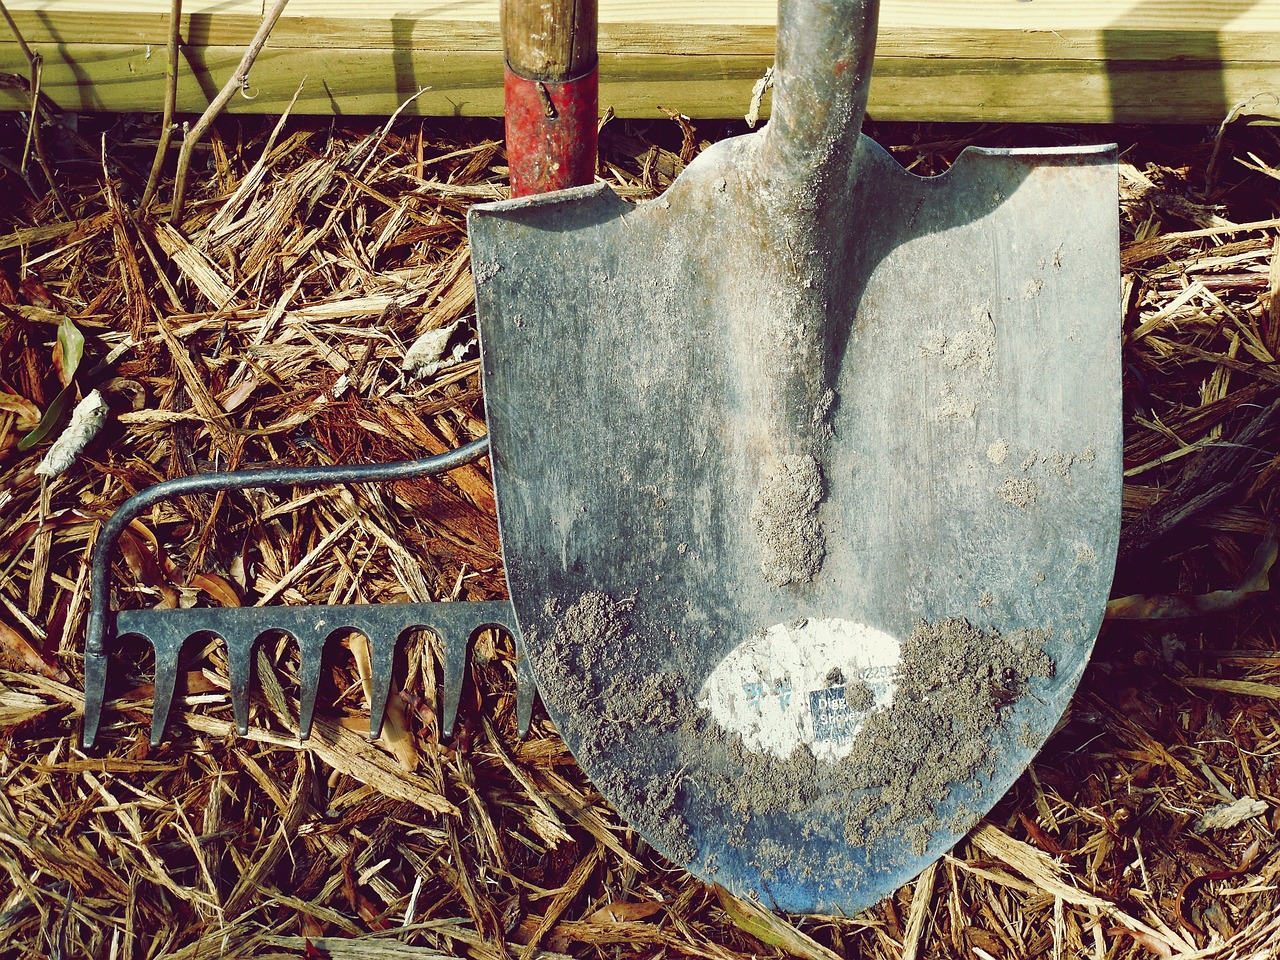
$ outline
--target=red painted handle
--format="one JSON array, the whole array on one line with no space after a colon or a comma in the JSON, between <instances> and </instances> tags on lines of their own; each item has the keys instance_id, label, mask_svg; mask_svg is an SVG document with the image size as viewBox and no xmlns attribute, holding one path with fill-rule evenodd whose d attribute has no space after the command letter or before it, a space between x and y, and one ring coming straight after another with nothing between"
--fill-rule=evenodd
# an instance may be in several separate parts
<instances>
[{"instance_id":1,"label":"red painted handle","mask_svg":"<svg viewBox=\"0 0 1280 960\"><path fill-rule=\"evenodd\" d=\"M506 67L504 80L506 141L512 196L519 197L591 183L596 171L598 96L596 0L502 0L502 19Z\"/></svg>"},{"instance_id":2,"label":"red painted handle","mask_svg":"<svg viewBox=\"0 0 1280 960\"><path fill-rule=\"evenodd\" d=\"M597 71L595 67L583 77L560 83L526 79L517 75L507 66L504 79L506 144L512 197L521 197L590 183L594 181L597 151Z\"/></svg>"}]
</instances>

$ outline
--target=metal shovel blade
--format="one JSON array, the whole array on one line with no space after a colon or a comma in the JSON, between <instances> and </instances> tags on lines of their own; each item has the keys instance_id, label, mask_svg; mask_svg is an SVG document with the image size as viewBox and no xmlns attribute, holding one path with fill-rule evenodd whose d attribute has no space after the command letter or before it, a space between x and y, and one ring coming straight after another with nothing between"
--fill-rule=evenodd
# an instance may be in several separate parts
<instances>
[{"instance_id":1,"label":"metal shovel blade","mask_svg":"<svg viewBox=\"0 0 1280 960\"><path fill-rule=\"evenodd\" d=\"M1111 150L968 150L944 177L916 179L860 132L875 31L875 3L783 3L772 120L764 131L707 149L659 200L633 207L601 185L474 208L469 219L501 530L511 597L548 712L595 785L655 847L696 874L788 912L854 912L892 891L952 846L998 801L1053 730L1084 671L1108 595L1119 530L1121 445L1116 172Z\"/></svg>"}]
</instances>

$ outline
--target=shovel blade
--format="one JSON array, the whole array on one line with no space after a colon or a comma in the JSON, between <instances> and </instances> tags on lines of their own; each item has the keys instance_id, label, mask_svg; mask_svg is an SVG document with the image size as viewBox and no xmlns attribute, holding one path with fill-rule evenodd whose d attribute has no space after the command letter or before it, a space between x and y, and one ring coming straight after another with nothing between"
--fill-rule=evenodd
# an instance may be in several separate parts
<instances>
[{"instance_id":1,"label":"shovel blade","mask_svg":"<svg viewBox=\"0 0 1280 960\"><path fill-rule=\"evenodd\" d=\"M595 785L659 850L697 875L790 912L852 913L891 892L952 846L999 800L1053 730L1084 671L1107 600L1118 538L1121 473L1119 300L1115 162L1111 150L967 151L942 178L912 177L865 136L857 142L848 183L794 186L761 173L754 136L713 146L659 200L632 207L601 186L476 207L469 217L500 528L512 601L548 711Z\"/></svg>"}]
</instances>

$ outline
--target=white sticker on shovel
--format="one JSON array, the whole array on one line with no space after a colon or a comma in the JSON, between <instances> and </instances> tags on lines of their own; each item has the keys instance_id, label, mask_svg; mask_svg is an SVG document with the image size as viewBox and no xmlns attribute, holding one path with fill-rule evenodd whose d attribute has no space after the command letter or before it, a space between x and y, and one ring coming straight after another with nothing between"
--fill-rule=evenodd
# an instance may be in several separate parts
<instances>
[{"instance_id":1,"label":"white sticker on shovel","mask_svg":"<svg viewBox=\"0 0 1280 960\"><path fill-rule=\"evenodd\" d=\"M812 618L789 624L777 624L739 645L711 673L700 691L698 701L725 729L739 733L747 749L787 759L799 744L806 744L817 759L833 763L848 755L868 713L891 705L897 686L900 646L894 637L864 624L840 619Z\"/></svg>"}]
</instances>

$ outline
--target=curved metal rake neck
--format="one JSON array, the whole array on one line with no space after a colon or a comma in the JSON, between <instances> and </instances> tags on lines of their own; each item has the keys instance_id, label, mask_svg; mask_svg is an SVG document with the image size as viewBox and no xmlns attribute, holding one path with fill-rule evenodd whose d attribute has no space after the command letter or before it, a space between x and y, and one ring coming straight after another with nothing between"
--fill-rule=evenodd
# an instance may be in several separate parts
<instances>
[{"instance_id":1,"label":"curved metal rake neck","mask_svg":"<svg viewBox=\"0 0 1280 960\"><path fill-rule=\"evenodd\" d=\"M287 485L309 487L333 484L379 482L412 479L438 474L478 460L488 452L488 437L484 437L439 456L385 464L263 468L191 476L160 482L131 496L112 515L101 530L91 563L91 595L85 645L85 717L83 739L85 747L93 746L97 733L105 697L107 646L114 633L114 615L110 607L110 572L119 538L134 519L159 502L186 495ZM163 664L157 647L156 669L159 688L161 669L169 667L176 673L177 663ZM163 728L162 718L153 728L153 740ZM379 706L373 723L378 724L381 713ZM237 717L238 724L243 730L243 717ZM157 693L157 714L162 711ZM164 611L170 615L183 611ZM176 660L176 648L171 657Z\"/></svg>"}]
</instances>

